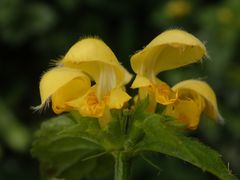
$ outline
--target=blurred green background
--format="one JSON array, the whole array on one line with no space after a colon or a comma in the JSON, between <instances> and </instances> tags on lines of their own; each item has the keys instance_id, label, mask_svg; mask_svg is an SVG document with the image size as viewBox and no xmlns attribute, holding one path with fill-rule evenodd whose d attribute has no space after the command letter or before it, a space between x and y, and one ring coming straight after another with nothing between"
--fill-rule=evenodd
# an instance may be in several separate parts
<instances>
[{"instance_id":1,"label":"blurred green background","mask_svg":"<svg viewBox=\"0 0 240 180\"><path fill-rule=\"evenodd\" d=\"M225 161L237 176L240 177L240 67L240 0L172 0L168 1L152 0L145 1L141 0L56 0L48 1L20 0L0 0L0 77L1 81L0 96L0 180L35 180L39 179L38 164L37 160L31 157L30 150L33 132L37 129L43 120L53 115L50 110L43 114L35 113L29 108L33 105L38 105L40 101L38 85L41 74L52 66L49 60L58 59L65 54L72 44L76 42L80 37L89 36L99 36L109 45L122 63L132 72L129 66L129 56L140 49L161 32L170 28L180 28L192 33L205 42L210 58L200 63L175 70L161 73L160 77L171 85L182 80L193 78L205 80L213 87L218 97L219 107L226 122L223 126L210 121L203 117L199 128L189 135L196 137L222 154ZM134 162L134 179L150 179L186 180L217 179L211 175L188 164L172 158L156 154L152 154L149 158L156 162L161 169L160 173L140 158Z\"/></svg>"}]
</instances>

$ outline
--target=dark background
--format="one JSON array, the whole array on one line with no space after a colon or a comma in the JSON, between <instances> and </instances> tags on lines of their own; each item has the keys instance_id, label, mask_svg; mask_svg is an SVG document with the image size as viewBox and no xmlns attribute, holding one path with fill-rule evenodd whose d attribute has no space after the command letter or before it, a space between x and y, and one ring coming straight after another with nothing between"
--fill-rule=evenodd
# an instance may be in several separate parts
<instances>
[{"instance_id":1,"label":"dark background","mask_svg":"<svg viewBox=\"0 0 240 180\"><path fill-rule=\"evenodd\" d=\"M226 122L224 126L219 125L203 117L199 128L190 135L198 138L206 144L212 147L222 154L225 161L239 178L240 176L240 65L240 0L234 0L206 1L196 0L189 1L185 0L171 1L143 0L55 0L50 1L12 0L0 0L0 122L0 179L7 180L35 180L39 179L38 164L37 160L31 157L30 150L33 132L37 130L43 120L52 115L50 111L41 115L30 110L30 106L40 104L38 85L41 74L50 67L50 60L57 59L65 54L72 44L76 42L80 37L89 36L97 36L104 40L112 49L118 58L131 73L132 71L129 65L129 57L136 51L140 49L161 32L170 28L179 28L184 29L193 34L206 43L209 54L211 58L197 64L159 74L162 79L172 85L182 80L192 78L205 80L212 86L218 96L219 108ZM151 159L156 159L161 171L158 177L158 171L141 159L135 160L134 173L134 179L168 179L172 180L203 179L216 179L213 176L186 163L165 156L153 154Z\"/></svg>"}]
</instances>

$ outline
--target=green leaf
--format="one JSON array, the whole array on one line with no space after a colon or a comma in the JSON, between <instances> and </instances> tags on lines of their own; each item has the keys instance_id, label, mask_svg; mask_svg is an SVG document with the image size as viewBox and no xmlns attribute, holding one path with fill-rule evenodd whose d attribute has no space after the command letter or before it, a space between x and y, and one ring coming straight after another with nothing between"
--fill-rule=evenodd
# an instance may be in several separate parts
<instances>
[{"instance_id":1,"label":"green leaf","mask_svg":"<svg viewBox=\"0 0 240 180\"><path fill-rule=\"evenodd\" d=\"M82 180L83 177L90 180L91 179L106 179L106 177L112 177L113 175L113 170L114 164L113 157L109 155L104 155L94 159L90 159L86 161L79 161L68 169L62 173L61 177L63 177L67 180Z\"/></svg>"},{"instance_id":2,"label":"green leaf","mask_svg":"<svg viewBox=\"0 0 240 180\"><path fill-rule=\"evenodd\" d=\"M80 116L72 115L62 115L44 122L39 130L36 134L32 149L32 155L40 160L41 168L43 177L47 178L52 177L71 179L75 180L85 178L92 176L91 172L97 169L104 155L105 149L101 145L101 137L102 139L101 131L99 127L97 119L91 118L85 118Z\"/></svg>"},{"instance_id":3,"label":"green leaf","mask_svg":"<svg viewBox=\"0 0 240 180\"><path fill-rule=\"evenodd\" d=\"M158 152L172 156L181 159L190 163L200 168L204 171L207 171L215 175L221 179L228 180L232 180L236 179L224 164L225 163L221 160L221 156L217 152L206 146L200 142L191 138L189 138L180 133L166 123L162 116L154 114L145 119L144 123L143 123L142 127L145 133L144 139L136 146L136 151L153 151Z\"/></svg>"},{"instance_id":4,"label":"green leaf","mask_svg":"<svg viewBox=\"0 0 240 180\"><path fill-rule=\"evenodd\" d=\"M133 114L133 119L138 119L136 120L145 119L146 115L146 110L149 104L149 98L147 97L142 100L138 100L138 102L136 104Z\"/></svg>"},{"instance_id":5,"label":"green leaf","mask_svg":"<svg viewBox=\"0 0 240 180\"><path fill-rule=\"evenodd\" d=\"M101 144L109 151L115 151L121 149L122 149L124 140L124 136L120 127L120 121L115 119L112 119L111 122L109 122L107 127L106 128L102 130L102 135L103 135Z\"/></svg>"},{"instance_id":6,"label":"green leaf","mask_svg":"<svg viewBox=\"0 0 240 180\"><path fill-rule=\"evenodd\" d=\"M146 111L147 108L149 104L149 98L147 97L145 98L137 101L132 112L130 114L129 112L128 121L128 125L127 136L124 144L124 148L129 151L129 150L131 151L138 142L141 141L144 135L144 132L141 127L142 123L149 113L147 112Z\"/></svg>"}]
</instances>

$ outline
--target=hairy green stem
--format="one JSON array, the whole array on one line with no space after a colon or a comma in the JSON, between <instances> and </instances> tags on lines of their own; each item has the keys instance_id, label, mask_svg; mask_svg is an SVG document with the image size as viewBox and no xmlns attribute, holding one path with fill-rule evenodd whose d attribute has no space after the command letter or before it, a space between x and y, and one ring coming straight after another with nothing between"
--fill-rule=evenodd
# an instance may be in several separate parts
<instances>
[{"instance_id":1,"label":"hairy green stem","mask_svg":"<svg viewBox=\"0 0 240 180\"><path fill-rule=\"evenodd\" d=\"M131 178L131 160L126 153L122 152L117 152L115 155L115 176L114 180L130 180Z\"/></svg>"}]
</instances>

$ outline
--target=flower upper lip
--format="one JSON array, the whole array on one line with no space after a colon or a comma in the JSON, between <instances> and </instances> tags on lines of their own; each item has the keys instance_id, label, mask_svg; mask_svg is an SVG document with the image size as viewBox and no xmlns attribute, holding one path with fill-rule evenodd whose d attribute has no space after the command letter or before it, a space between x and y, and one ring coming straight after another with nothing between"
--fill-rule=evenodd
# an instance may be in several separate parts
<instances>
[{"instance_id":1,"label":"flower upper lip","mask_svg":"<svg viewBox=\"0 0 240 180\"><path fill-rule=\"evenodd\" d=\"M143 50L139 51L131 57L131 65L135 73L144 75L143 74L142 68L145 67L145 71L152 71L155 75L163 71L173 69L189 64L196 62L203 58L204 56L208 57L204 44L192 35L184 31L175 29L176 30L169 30L164 32L151 41Z\"/></svg>"},{"instance_id":2,"label":"flower upper lip","mask_svg":"<svg viewBox=\"0 0 240 180\"><path fill-rule=\"evenodd\" d=\"M64 57L58 64L62 64L66 67L76 68L80 69L91 76L94 80L96 82L98 82L100 74L100 72L104 67L105 66L110 67L110 65L115 72L114 73L116 76L116 82L117 86L122 86L129 82L131 78L131 76L128 72L119 62L114 54L108 46L101 40L97 38L87 38L81 40L72 46L65 56Z\"/></svg>"}]
</instances>

